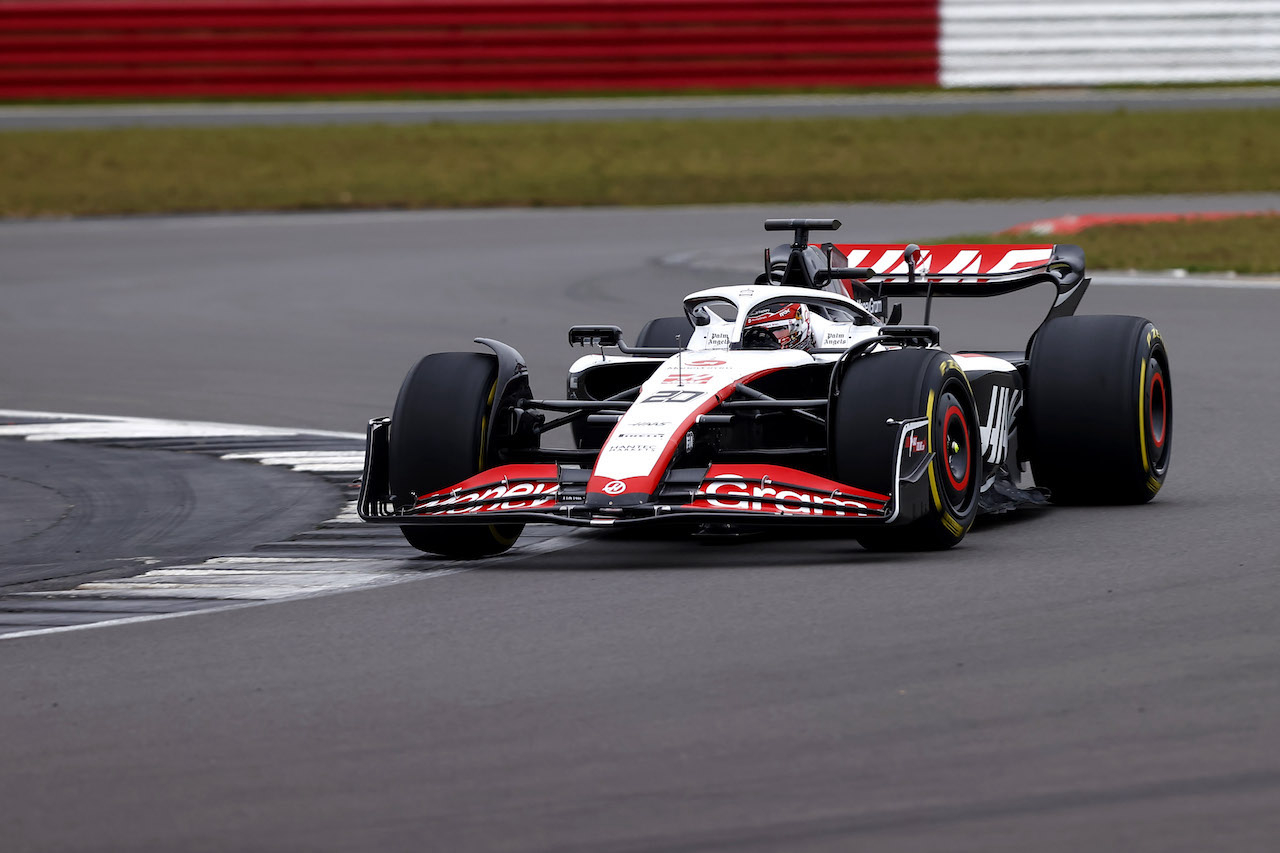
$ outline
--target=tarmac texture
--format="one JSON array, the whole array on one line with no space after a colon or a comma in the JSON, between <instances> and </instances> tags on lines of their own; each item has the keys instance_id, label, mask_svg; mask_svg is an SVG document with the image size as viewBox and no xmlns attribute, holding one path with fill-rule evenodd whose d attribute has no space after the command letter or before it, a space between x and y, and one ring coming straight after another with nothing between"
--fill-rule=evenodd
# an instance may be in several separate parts
<instances>
[{"instance_id":1,"label":"tarmac texture","mask_svg":"<svg viewBox=\"0 0 1280 853\"><path fill-rule=\"evenodd\" d=\"M443 576L425 573L453 564L404 551L425 577L392 586L154 622L0 641L0 814L6 851L83 850L887 851L1272 850L1280 833L1280 536L1280 479L1269 428L1280 419L1275 293L1271 289L1145 285L1095 285L1081 311L1149 316L1171 350L1177 443L1167 487L1148 506L1038 510L980 524L958 549L932 555L874 555L841 538L762 537L731 544L579 533L573 546ZM751 208L213 217L0 224L0 406L357 430L366 418L389 413L403 372L425 351L467 349L477 334L505 339L529 357L536 392L556 394L573 352L563 336L573 322L614 322L632 336L647 318L674 313L684 292L742 278L679 260L710 249L754 257L772 241L759 227L765 215L838 216L847 238L907 242L1067 213L1275 207L1275 196ZM1048 305L1045 293L938 303L944 347L1019 348ZM3 504L55 506L36 476L21 476Z\"/></svg>"},{"instance_id":2,"label":"tarmac texture","mask_svg":"<svg viewBox=\"0 0 1280 853\"><path fill-rule=\"evenodd\" d=\"M1237 87L1057 89L998 92L975 91L829 95L686 96L445 100L416 100L226 103L18 105L0 106L0 130L181 126L303 125L367 123L408 124L439 122L599 121L649 119L801 118L806 117L884 117L889 116L1075 112L1274 108L1280 101L1280 86L1241 86Z\"/></svg>"}]
</instances>

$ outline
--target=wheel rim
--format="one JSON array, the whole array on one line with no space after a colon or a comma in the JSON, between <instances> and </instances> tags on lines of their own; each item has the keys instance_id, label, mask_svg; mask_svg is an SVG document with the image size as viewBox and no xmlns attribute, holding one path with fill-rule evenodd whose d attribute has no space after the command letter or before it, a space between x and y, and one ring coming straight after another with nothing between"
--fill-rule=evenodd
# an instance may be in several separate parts
<instances>
[{"instance_id":1,"label":"wheel rim","mask_svg":"<svg viewBox=\"0 0 1280 853\"><path fill-rule=\"evenodd\" d=\"M945 392L939 400L939 409L942 413L939 432L941 444L935 448L944 475L942 484L946 502L952 511L959 515L963 515L970 501L974 476L974 451L969 421L961 400L953 393Z\"/></svg>"},{"instance_id":2,"label":"wheel rim","mask_svg":"<svg viewBox=\"0 0 1280 853\"><path fill-rule=\"evenodd\" d=\"M944 454L948 479L953 490L962 494L967 486L970 474L969 455L969 434L962 412L958 406L950 406L945 414L943 434L945 443Z\"/></svg>"},{"instance_id":3,"label":"wheel rim","mask_svg":"<svg viewBox=\"0 0 1280 853\"><path fill-rule=\"evenodd\" d=\"M1162 470L1167 456L1171 423L1171 412L1170 397L1163 366L1157 358L1153 357L1148 360L1148 371L1149 377L1146 390L1147 437L1150 442L1153 470L1158 471Z\"/></svg>"},{"instance_id":4,"label":"wheel rim","mask_svg":"<svg viewBox=\"0 0 1280 853\"><path fill-rule=\"evenodd\" d=\"M1167 400L1162 375L1157 366L1153 366L1150 385L1148 392L1148 413L1154 447L1160 448L1164 446L1167 409Z\"/></svg>"}]
</instances>

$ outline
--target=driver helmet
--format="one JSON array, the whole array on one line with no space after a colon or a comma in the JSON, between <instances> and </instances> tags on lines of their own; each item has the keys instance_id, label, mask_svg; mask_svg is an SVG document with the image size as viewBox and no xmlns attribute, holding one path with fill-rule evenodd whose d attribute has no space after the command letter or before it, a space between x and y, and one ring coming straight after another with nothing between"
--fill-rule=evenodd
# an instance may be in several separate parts
<instances>
[{"instance_id":1,"label":"driver helmet","mask_svg":"<svg viewBox=\"0 0 1280 853\"><path fill-rule=\"evenodd\" d=\"M802 303L790 303L774 310L765 309L747 317L744 326L744 341L750 332L754 338L763 333L771 334L781 349L808 349L814 340L809 307Z\"/></svg>"}]
</instances>

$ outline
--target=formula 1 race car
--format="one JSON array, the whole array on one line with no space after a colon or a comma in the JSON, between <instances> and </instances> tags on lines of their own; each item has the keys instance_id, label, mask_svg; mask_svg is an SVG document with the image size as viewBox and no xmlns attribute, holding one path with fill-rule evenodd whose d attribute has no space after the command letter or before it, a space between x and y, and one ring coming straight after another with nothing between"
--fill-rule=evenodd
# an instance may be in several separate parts
<instances>
[{"instance_id":1,"label":"formula 1 race car","mask_svg":"<svg viewBox=\"0 0 1280 853\"><path fill-rule=\"evenodd\" d=\"M399 525L409 543L423 551L462 559L498 554L512 545L527 522L604 527L666 524L721 531L775 524L842 525L867 549L941 549L960 542L978 514L1043 503L1140 503L1152 499L1167 475L1171 452L1172 400L1168 355L1158 330L1146 319L1124 316L1072 316L1087 287L1082 249L1071 245L810 245L810 231L838 229L837 220L768 220L765 229L795 232L782 261L766 250L763 270L753 283L705 290L686 296L683 315L652 320L629 346L617 326L573 326L568 342L600 349L570 367L566 399L534 399L523 357L503 342L477 337L490 351L427 354L405 377L392 416L370 421L359 511L365 521ZM1038 284L1053 285L1056 300L1022 352L944 352L929 317L933 297L998 295ZM926 298L924 325L902 325L900 296ZM567 426L573 447L543 447L545 434Z\"/></svg>"}]
</instances>

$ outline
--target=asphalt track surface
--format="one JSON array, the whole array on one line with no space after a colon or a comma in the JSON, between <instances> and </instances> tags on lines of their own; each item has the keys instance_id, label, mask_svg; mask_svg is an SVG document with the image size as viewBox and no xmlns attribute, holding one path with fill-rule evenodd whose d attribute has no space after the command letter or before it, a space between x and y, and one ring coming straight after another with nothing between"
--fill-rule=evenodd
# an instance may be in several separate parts
<instances>
[{"instance_id":1,"label":"asphalt track surface","mask_svg":"<svg viewBox=\"0 0 1280 853\"><path fill-rule=\"evenodd\" d=\"M372 123L403 124L441 122L590 121L641 119L697 119L826 117L943 116L976 113L1028 113L1270 108L1280 107L1280 86L1141 89L1067 89L1002 92L938 92L890 94L834 95L692 96L341 102L76 105L42 106L0 106L0 130L170 126L215 126Z\"/></svg>"},{"instance_id":2,"label":"asphalt track surface","mask_svg":"<svg viewBox=\"0 0 1280 853\"><path fill-rule=\"evenodd\" d=\"M1166 490L1143 508L1049 509L981 525L957 550L937 555L874 556L840 539L761 538L729 545L585 534L569 549L392 586L178 619L0 641L0 814L5 850L403 849L512 851L877 850L1272 850L1280 833L1280 540L1273 426L1279 418L1275 289L1097 285L1084 310L1150 316L1171 348L1177 414L1175 460ZM843 235L869 240L923 239L1071 212L1272 207L1275 196L872 206L269 216L0 225L0 406L358 430L365 417L388 413L403 371L425 351L465 347L474 334L503 338L527 354L537 390L554 394L570 358L563 331L572 322L617 322L632 335L649 316L672 313L679 295L725 276L671 262L693 252L765 246L763 215L838 215ZM945 347L1017 347L1044 306L1042 294L940 304ZM426 571L443 563L405 553Z\"/></svg>"},{"instance_id":3,"label":"asphalt track surface","mask_svg":"<svg viewBox=\"0 0 1280 853\"><path fill-rule=\"evenodd\" d=\"M337 498L318 489L310 479L263 466L221 464L192 454L169 454L157 461L144 452L62 443L36 448L10 441L0 443L0 577L5 585L34 583L84 573L126 573L142 561L218 554L252 547L296 532L337 509Z\"/></svg>"}]
</instances>

